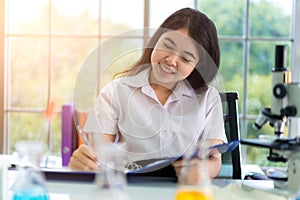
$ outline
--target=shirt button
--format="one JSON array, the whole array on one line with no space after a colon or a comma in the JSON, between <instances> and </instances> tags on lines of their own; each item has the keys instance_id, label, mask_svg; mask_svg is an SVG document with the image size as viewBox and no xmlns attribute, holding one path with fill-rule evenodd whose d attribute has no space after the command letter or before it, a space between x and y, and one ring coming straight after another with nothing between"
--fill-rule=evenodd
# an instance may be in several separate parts
<instances>
[{"instance_id":1,"label":"shirt button","mask_svg":"<svg viewBox=\"0 0 300 200\"><path fill-rule=\"evenodd\" d=\"M162 134L165 138L167 135L167 131L164 130L162 133Z\"/></svg>"}]
</instances>

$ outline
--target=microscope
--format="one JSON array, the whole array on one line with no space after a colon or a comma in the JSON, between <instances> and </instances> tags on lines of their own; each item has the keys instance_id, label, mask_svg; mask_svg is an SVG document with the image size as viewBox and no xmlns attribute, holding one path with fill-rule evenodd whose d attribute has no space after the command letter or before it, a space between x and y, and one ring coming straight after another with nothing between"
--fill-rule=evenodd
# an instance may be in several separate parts
<instances>
[{"instance_id":1,"label":"microscope","mask_svg":"<svg viewBox=\"0 0 300 200\"><path fill-rule=\"evenodd\" d=\"M274 136L270 141L266 141L258 139L242 139L240 144L250 145L269 149L269 154L266 158L270 161L287 163L287 168L286 172L273 171L271 174L266 173L270 179L274 180L274 188L271 192L277 193L289 197L295 197L300 185L300 133L294 137L283 137L284 128L288 123L288 118L296 118L300 117L300 83L291 83L291 73L286 68L286 46L282 45L277 45L275 51L275 66L272 71L272 90L271 107L263 108L253 126L257 131L269 121L270 126L274 128Z\"/></svg>"}]
</instances>

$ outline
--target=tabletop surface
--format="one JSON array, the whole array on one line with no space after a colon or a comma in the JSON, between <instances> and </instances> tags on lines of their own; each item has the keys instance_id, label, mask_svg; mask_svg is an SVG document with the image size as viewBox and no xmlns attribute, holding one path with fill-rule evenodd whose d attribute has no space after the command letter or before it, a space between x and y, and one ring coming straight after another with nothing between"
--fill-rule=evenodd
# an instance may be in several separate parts
<instances>
[{"instance_id":1,"label":"tabletop surface","mask_svg":"<svg viewBox=\"0 0 300 200\"><path fill-rule=\"evenodd\" d=\"M211 185L211 187L215 200L234 199L232 200L249 199L261 199L268 200L287 199L283 196L274 194L260 190L252 189L251 184L267 190L273 188L273 181L257 181L241 180L219 179L213 179ZM99 199L111 199L109 189L100 187L94 182L90 183L63 181L46 181L46 187L49 193L50 200L66 200ZM119 193L123 200L154 200L170 200L174 199L176 192L180 186L176 183L166 182L149 182L147 183L128 183L125 188L126 189ZM17 171L8 171L8 185L9 183L7 197L2 199L11 199L12 191L9 189L16 179Z\"/></svg>"},{"instance_id":2,"label":"tabletop surface","mask_svg":"<svg viewBox=\"0 0 300 200\"><path fill-rule=\"evenodd\" d=\"M211 188L215 200L221 199L219 200L230 199L235 200L246 199L262 199L267 200L288 199L284 196L288 195L284 191L276 190L274 194L273 181L262 181L222 179L214 179L211 184ZM46 188L49 194L51 200L79 200L86 199L111 199L109 190L101 187L94 182L63 181L52 180L50 181L45 181ZM154 200L170 200L174 199L175 195L179 188L179 184L172 182L154 182L147 182L128 183L120 196L122 200ZM8 170L4 172L2 171L4 176L0 177L3 181L2 190L2 200L10 200L12 195L11 185L13 185L17 178L18 171L14 170ZM258 189L252 189L254 188L260 188Z\"/></svg>"}]
</instances>

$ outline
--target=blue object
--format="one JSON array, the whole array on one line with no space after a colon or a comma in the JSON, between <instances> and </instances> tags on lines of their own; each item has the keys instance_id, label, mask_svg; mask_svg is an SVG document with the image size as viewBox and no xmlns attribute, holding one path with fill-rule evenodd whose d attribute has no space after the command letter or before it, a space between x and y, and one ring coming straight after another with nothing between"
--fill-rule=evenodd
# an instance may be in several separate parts
<instances>
[{"instance_id":1,"label":"blue object","mask_svg":"<svg viewBox=\"0 0 300 200\"><path fill-rule=\"evenodd\" d=\"M45 190L41 187L36 187L34 188L29 188L25 190L17 191L19 192L14 193L12 200L49 200L49 198Z\"/></svg>"},{"instance_id":2,"label":"blue object","mask_svg":"<svg viewBox=\"0 0 300 200\"><path fill-rule=\"evenodd\" d=\"M295 200L300 200L300 189L299 187L296 198Z\"/></svg>"},{"instance_id":3,"label":"blue object","mask_svg":"<svg viewBox=\"0 0 300 200\"><path fill-rule=\"evenodd\" d=\"M245 175L244 179L247 180L271 180L265 175L260 173L254 172L249 172L246 174Z\"/></svg>"},{"instance_id":4,"label":"blue object","mask_svg":"<svg viewBox=\"0 0 300 200\"><path fill-rule=\"evenodd\" d=\"M149 164L139 169L128 172L128 174L135 174L149 172L158 170L167 166L173 162L177 160L179 160L183 158L183 156L178 156L176 157L175 157L159 160L155 162ZM208 154L212 154L216 151L219 153L224 153L232 151L238 146L239 142L239 140L234 140L228 143L225 143L212 146L209 147L210 153ZM197 148L193 154L189 157L191 158L199 158L199 154L201 149Z\"/></svg>"},{"instance_id":5,"label":"blue object","mask_svg":"<svg viewBox=\"0 0 300 200\"><path fill-rule=\"evenodd\" d=\"M48 194L45 186L43 182L44 182L43 178L41 173L32 169L20 169L18 173L18 177L12 188L13 192L13 196L12 200L49 200Z\"/></svg>"},{"instance_id":6,"label":"blue object","mask_svg":"<svg viewBox=\"0 0 300 200\"><path fill-rule=\"evenodd\" d=\"M48 193L45 187L43 174L41 172L38 167L41 154L43 150L43 145L41 142L33 141L21 141L16 144L16 148L20 156L20 164L18 170L17 178L14 184L12 185L11 190L13 191L12 200L49 200Z\"/></svg>"},{"instance_id":7,"label":"blue object","mask_svg":"<svg viewBox=\"0 0 300 200\"><path fill-rule=\"evenodd\" d=\"M233 151L239 144L241 142L238 140L234 140L228 143L219 144L211 146L208 148L209 152L208 154L211 155L218 153L225 153ZM192 158L197 158L199 156L200 152L202 149L197 148L194 153L189 157Z\"/></svg>"},{"instance_id":8,"label":"blue object","mask_svg":"<svg viewBox=\"0 0 300 200\"><path fill-rule=\"evenodd\" d=\"M228 143L220 144L209 147L209 149L215 149L219 151L219 153L224 153L233 151L239 144L241 142L238 140L234 140Z\"/></svg>"}]
</instances>

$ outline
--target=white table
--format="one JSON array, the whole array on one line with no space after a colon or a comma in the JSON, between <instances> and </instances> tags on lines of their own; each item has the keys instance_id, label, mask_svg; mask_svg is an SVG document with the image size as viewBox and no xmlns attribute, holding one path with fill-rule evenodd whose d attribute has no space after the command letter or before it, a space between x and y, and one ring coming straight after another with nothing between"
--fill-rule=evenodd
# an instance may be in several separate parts
<instances>
[{"instance_id":1,"label":"white table","mask_svg":"<svg viewBox=\"0 0 300 200\"><path fill-rule=\"evenodd\" d=\"M263 191L250 189L252 185L258 186L267 190L273 189L273 181L250 181L222 179L212 180L212 190L214 194L215 200L221 199L219 200L229 199L233 200L248 199L261 199L268 200L285 199L283 196L271 194ZM61 181L46 181L46 187L49 192L51 200L80 200L84 199L91 200L98 199L105 200L106 192L94 183L71 182ZM128 199L131 200L173 200L178 185L174 183L156 183L142 183L128 184L127 189ZM13 192L9 189L16 179L17 171L8 170L6 173L7 177L6 182L6 188L3 194L6 195L2 200L9 200Z\"/></svg>"},{"instance_id":2,"label":"white table","mask_svg":"<svg viewBox=\"0 0 300 200\"><path fill-rule=\"evenodd\" d=\"M51 200L66 200L71 199L69 200L96 199L101 199L105 200L105 196L109 195L105 191L105 189L100 189L97 185L93 184L71 183L64 183L52 182L47 184L48 187L51 194ZM165 200L170 199L170 200L174 198L174 194L176 189L176 185L171 183L169 184L166 183L162 184L155 184L131 185L127 186L127 191L128 199L137 200L156 200L163 199Z\"/></svg>"},{"instance_id":3,"label":"white table","mask_svg":"<svg viewBox=\"0 0 300 200\"><path fill-rule=\"evenodd\" d=\"M261 187L268 188L273 188L273 181L245 181L239 180L219 179L212 181L212 190L214 194L216 200L233 199L231 200L250 199L262 199L267 200L286 199L281 196L267 193L262 191L249 189L248 187L244 188L243 183L247 183L249 185L254 184ZM91 200L98 199L105 200L105 196L107 196L107 190L101 188L94 183L69 182L57 181L49 181L45 183L49 192L51 200L80 200L84 199ZM128 184L126 192L129 200L173 200L177 188L177 184L173 183L140 183ZM9 180L8 184L11 185L16 177L16 171L8 171ZM12 195L12 191L8 191L8 196ZM5 200L11 198L7 197Z\"/></svg>"},{"instance_id":4,"label":"white table","mask_svg":"<svg viewBox=\"0 0 300 200\"><path fill-rule=\"evenodd\" d=\"M94 199L101 199L105 200L106 195L105 190L100 188L96 184L78 183L47 182L47 186L49 190L51 200L71 200ZM261 191L248 189L244 189L241 180L237 181L221 180L217 181L222 182L227 186L222 187L214 185L212 185L212 189L214 194L215 200L222 200L226 199L237 200L243 199L247 200L257 199L272 200L287 199L282 196L272 194ZM128 184L127 189L128 199L133 200L173 200L177 187L176 183L148 183L139 185L135 184ZM260 187L271 188L272 186L272 181L245 181L249 184L250 183L262 186Z\"/></svg>"}]
</instances>

